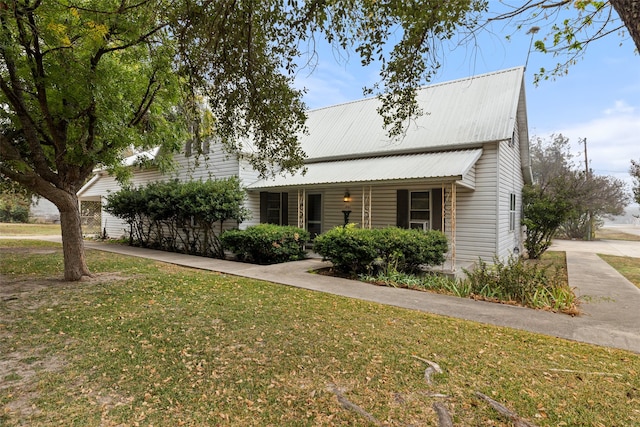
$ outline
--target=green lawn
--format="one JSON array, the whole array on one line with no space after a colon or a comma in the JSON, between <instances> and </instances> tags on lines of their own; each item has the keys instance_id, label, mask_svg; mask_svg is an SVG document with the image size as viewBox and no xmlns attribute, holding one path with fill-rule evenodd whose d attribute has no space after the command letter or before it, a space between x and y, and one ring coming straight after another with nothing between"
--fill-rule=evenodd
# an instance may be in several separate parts
<instances>
[{"instance_id":1,"label":"green lawn","mask_svg":"<svg viewBox=\"0 0 640 427\"><path fill-rule=\"evenodd\" d=\"M0 223L0 236L32 235L61 235L61 231L60 224L37 224L15 223Z\"/></svg>"},{"instance_id":2,"label":"green lawn","mask_svg":"<svg viewBox=\"0 0 640 427\"><path fill-rule=\"evenodd\" d=\"M438 425L432 405L439 401L451 412L456 426L509 426L513 425L473 394L479 390L540 426L640 426L640 355L501 328L246 279L190 269L96 251L87 251L88 263L98 277L77 283L61 283L62 253L59 245L48 242L0 241L0 426L114 426L118 425L171 426L296 426L377 425L362 414L339 404L338 393L386 426ZM432 376L433 384L424 381L426 363L414 356L438 363L444 372Z\"/></svg>"},{"instance_id":3,"label":"green lawn","mask_svg":"<svg viewBox=\"0 0 640 427\"><path fill-rule=\"evenodd\" d=\"M613 267L630 281L640 288L640 258L625 257L599 254L597 255L599 256Z\"/></svg>"}]
</instances>

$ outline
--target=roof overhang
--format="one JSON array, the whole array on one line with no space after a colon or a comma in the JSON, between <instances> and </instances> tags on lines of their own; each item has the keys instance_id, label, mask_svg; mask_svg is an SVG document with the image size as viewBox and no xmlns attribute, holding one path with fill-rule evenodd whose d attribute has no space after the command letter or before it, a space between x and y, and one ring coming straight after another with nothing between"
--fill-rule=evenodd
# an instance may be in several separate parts
<instances>
[{"instance_id":1,"label":"roof overhang","mask_svg":"<svg viewBox=\"0 0 640 427\"><path fill-rule=\"evenodd\" d=\"M392 156L336 161L319 162L306 165L306 174L302 174L278 176L273 178L259 180L247 186L247 190L258 190L300 187L352 183L385 183L399 181L415 180L444 181L464 181L464 185L470 188L474 187L475 181L469 172L478 160L482 154L482 149L478 149Z\"/></svg>"}]
</instances>

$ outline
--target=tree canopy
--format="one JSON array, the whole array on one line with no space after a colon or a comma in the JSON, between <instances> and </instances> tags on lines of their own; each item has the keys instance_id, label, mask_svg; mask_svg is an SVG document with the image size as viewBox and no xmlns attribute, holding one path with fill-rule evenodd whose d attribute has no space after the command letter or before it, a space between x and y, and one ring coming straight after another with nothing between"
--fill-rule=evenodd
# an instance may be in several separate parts
<instances>
[{"instance_id":1,"label":"tree canopy","mask_svg":"<svg viewBox=\"0 0 640 427\"><path fill-rule=\"evenodd\" d=\"M640 49L640 2L625 0L602 1L596 0L530 0L518 2L509 0L499 0L500 5L496 8L496 2L488 2L488 19L482 22L482 28L494 21L506 21L511 24L515 31L524 31L531 35L533 47L536 51L549 54L560 59L554 66L541 68L534 76L535 81L565 75L576 61L587 52L588 46L604 37L619 37L621 41L630 38L636 49Z\"/></svg>"},{"instance_id":2,"label":"tree canopy","mask_svg":"<svg viewBox=\"0 0 640 427\"><path fill-rule=\"evenodd\" d=\"M483 0L389 2L332 0L290 1L259 0L7 0L0 4L0 173L53 202L60 209L66 279L76 280L89 272L84 262L82 236L76 193L96 167L118 168L126 150L163 146L161 153L170 154L191 138L195 140L215 136L229 152L243 156L263 175L300 169L304 156L297 141L306 119L303 91L293 87L294 74L307 64L304 53L313 55L315 39L322 37L338 49L354 49L363 65L380 65L380 81L364 92L378 95L382 101L379 109L390 136L402 136L408 119L419 113L415 100L415 87L428 82L439 66L440 45L461 32L471 33L481 27L491 4ZM503 20L524 12L535 20L540 12L564 7L578 13L573 34L593 25L596 17L615 7L638 47L638 1L617 1L606 3L592 1L528 2ZM580 48L561 26L556 32L575 49ZM208 118L202 115L202 100L207 101ZM587 13L596 7L597 15Z\"/></svg>"}]
</instances>

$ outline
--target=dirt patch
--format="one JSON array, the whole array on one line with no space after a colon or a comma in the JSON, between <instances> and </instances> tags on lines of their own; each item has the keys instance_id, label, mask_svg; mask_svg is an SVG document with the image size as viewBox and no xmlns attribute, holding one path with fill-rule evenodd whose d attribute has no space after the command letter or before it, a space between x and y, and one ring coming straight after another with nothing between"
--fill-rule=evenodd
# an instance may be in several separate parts
<instances>
[{"instance_id":1,"label":"dirt patch","mask_svg":"<svg viewBox=\"0 0 640 427\"><path fill-rule=\"evenodd\" d=\"M4 406L0 406L0 413L10 414L14 419L26 419L38 415L39 410L34 403L39 397L38 382L43 374L59 372L66 368L67 363L63 356L49 353L45 348L31 348L25 350L18 347L3 348L0 352L0 396L8 398ZM11 342L17 332L11 327L25 311L37 310L43 307L52 307L63 302L65 292L54 292L80 287L126 280L131 277L118 272L97 273L91 277L84 277L80 282L66 282L60 277L29 277L21 276L17 278L10 275L0 275L0 342ZM123 404L124 399L114 396L102 396L101 406L111 407ZM34 249L27 249L20 252L32 254L48 254L56 251Z\"/></svg>"},{"instance_id":2,"label":"dirt patch","mask_svg":"<svg viewBox=\"0 0 640 427\"><path fill-rule=\"evenodd\" d=\"M6 275L0 275L0 300L5 301L14 300L42 290L54 287L64 287L77 286L77 283L89 284L100 283L107 283L129 279L131 276L125 276L118 272L106 272L83 277L79 282L69 282L65 281L61 278L30 278L26 279L23 277L16 279Z\"/></svg>"}]
</instances>

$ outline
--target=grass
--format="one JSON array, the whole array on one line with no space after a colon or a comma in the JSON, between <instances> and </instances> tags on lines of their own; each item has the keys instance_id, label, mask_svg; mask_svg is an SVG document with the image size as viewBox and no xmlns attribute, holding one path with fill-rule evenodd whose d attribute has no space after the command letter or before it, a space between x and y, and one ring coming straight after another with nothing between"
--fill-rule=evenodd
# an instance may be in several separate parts
<instances>
[{"instance_id":1,"label":"grass","mask_svg":"<svg viewBox=\"0 0 640 427\"><path fill-rule=\"evenodd\" d=\"M509 422L473 394L479 390L540 426L640 426L640 355L533 334L251 280L95 251L87 251L87 261L98 277L78 284L58 281L62 260L60 244L0 240L1 261L0 315L0 424L4 426L112 426L116 425L173 426L302 426L371 425L358 413L340 406L334 389L388 426L438 425L432 403L441 401L453 415L455 426L511 426ZM434 375L431 386L424 381L425 364L413 355L438 363L445 373Z\"/></svg>"},{"instance_id":2,"label":"grass","mask_svg":"<svg viewBox=\"0 0 640 427\"><path fill-rule=\"evenodd\" d=\"M32 235L61 235L60 224L36 224L14 223L0 223L0 236Z\"/></svg>"},{"instance_id":3,"label":"grass","mask_svg":"<svg viewBox=\"0 0 640 427\"><path fill-rule=\"evenodd\" d=\"M624 276L631 282L640 288L640 258L625 257L599 254L597 255L604 260Z\"/></svg>"},{"instance_id":4,"label":"grass","mask_svg":"<svg viewBox=\"0 0 640 427\"><path fill-rule=\"evenodd\" d=\"M601 240L603 239L608 240L613 240L636 241L640 241L640 235L631 234L620 231L615 228L601 228L596 231L596 239Z\"/></svg>"}]
</instances>

